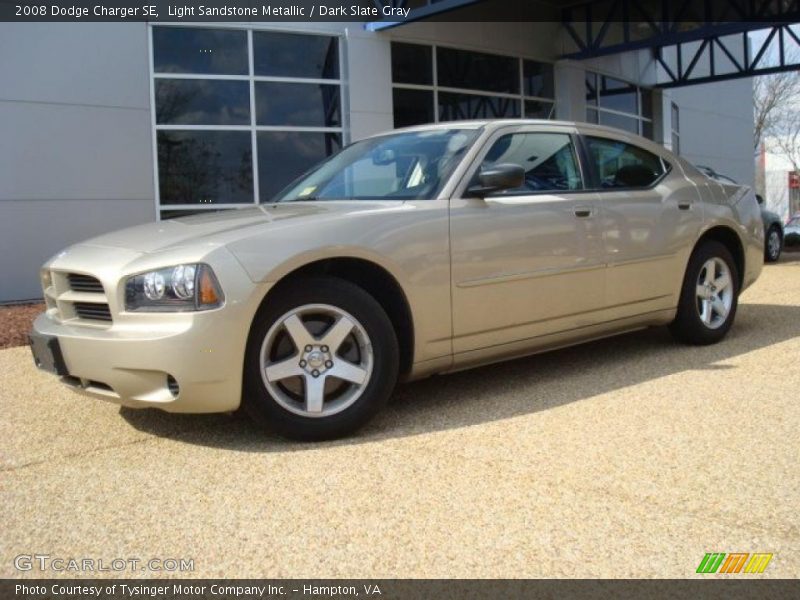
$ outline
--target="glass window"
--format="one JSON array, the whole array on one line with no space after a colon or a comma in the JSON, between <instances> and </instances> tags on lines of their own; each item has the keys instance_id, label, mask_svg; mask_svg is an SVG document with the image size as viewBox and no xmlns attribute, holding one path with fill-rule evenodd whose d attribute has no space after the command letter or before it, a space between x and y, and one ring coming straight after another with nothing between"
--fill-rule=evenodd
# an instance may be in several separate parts
<instances>
[{"instance_id":1,"label":"glass window","mask_svg":"<svg viewBox=\"0 0 800 600\"><path fill-rule=\"evenodd\" d=\"M324 79L339 79L339 64L338 41L336 37L273 32L253 32L254 71L256 76L267 76Z\"/></svg>"},{"instance_id":2,"label":"glass window","mask_svg":"<svg viewBox=\"0 0 800 600\"><path fill-rule=\"evenodd\" d=\"M154 72L161 73L213 74L246 75L249 73L247 43L247 32L242 30L174 27L155 27L153 31L153 52Z\"/></svg>"},{"instance_id":3,"label":"glass window","mask_svg":"<svg viewBox=\"0 0 800 600\"><path fill-rule=\"evenodd\" d=\"M671 133L672 151L676 154L680 155L680 122L679 109L676 103L671 103L671 118L672 122L671 129Z\"/></svg>"},{"instance_id":4,"label":"glass window","mask_svg":"<svg viewBox=\"0 0 800 600\"><path fill-rule=\"evenodd\" d=\"M598 76L594 73L590 72L586 72L585 82L586 90L586 101L588 106L596 107L598 104L598 95L597 82Z\"/></svg>"},{"instance_id":5,"label":"glass window","mask_svg":"<svg viewBox=\"0 0 800 600\"><path fill-rule=\"evenodd\" d=\"M439 102L439 121L446 121L476 119L507 118L520 118L520 100L516 98L489 96L444 92L439 92L438 96Z\"/></svg>"},{"instance_id":6,"label":"glass window","mask_svg":"<svg viewBox=\"0 0 800 600\"><path fill-rule=\"evenodd\" d=\"M602 76L602 87L600 93L600 106L602 108L635 114L638 114L637 87L631 84L614 78Z\"/></svg>"},{"instance_id":7,"label":"glass window","mask_svg":"<svg viewBox=\"0 0 800 600\"><path fill-rule=\"evenodd\" d=\"M428 85L433 84L432 63L432 50L430 46L392 42L391 47L392 73L392 83Z\"/></svg>"},{"instance_id":8,"label":"glass window","mask_svg":"<svg viewBox=\"0 0 800 600\"><path fill-rule=\"evenodd\" d=\"M614 127L635 134L639 134L639 120L634 116L628 116L604 111L600 111L599 118L599 124Z\"/></svg>"},{"instance_id":9,"label":"glass window","mask_svg":"<svg viewBox=\"0 0 800 600\"><path fill-rule=\"evenodd\" d=\"M437 74L439 86L516 94L520 93L519 59L511 57L438 47L437 52Z\"/></svg>"},{"instance_id":10,"label":"glass window","mask_svg":"<svg viewBox=\"0 0 800 600\"><path fill-rule=\"evenodd\" d=\"M257 132L258 150L259 186L260 202L267 202L293 180L329 156L339 151L342 146L341 134L330 132L264 131Z\"/></svg>"},{"instance_id":11,"label":"glass window","mask_svg":"<svg viewBox=\"0 0 800 600\"><path fill-rule=\"evenodd\" d=\"M161 218L170 218L194 211L218 210L234 204L250 204L268 199L289 182L342 147L344 133L342 112L338 37L228 28L157 26L152 27L154 108L156 117L157 173ZM289 78L297 81L273 81L269 78ZM261 125L270 131L259 131ZM258 163L253 162L258 150Z\"/></svg>"},{"instance_id":12,"label":"glass window","mask_svg":"<svg viewBox=\"0 0 800 600\"><path fill-rule=\"evenodd\" d=\"M257 81L255 85L256 103L256 116L258 125L278 125L324 127L337 127L341 125L340 99L340 89L339 85L272 82Z\"/></svg>"},{"instance_id":13,"label":"glass window","mask_svg":"<svg viewBox=\"0 0 800 600\"><path fill-rule=\"evenodd\" d=\"M250 116L249 85L247 81L237 81L198 79L161 79L155 79L156 123L161 124L226 125L250 125Z\"/></svg>"},{"instance_id":14,"label":"glass window","mask_svg":"<svg viewBox=\"0 0 800 600\"><path fill-rule=\"evenodd\" d=\"M394 116L394 127L396 128L433 122L435 120L434 113L434 101L433 92L429 90L406 89L402 88L393 88Z\"/></svg>"},{"instance_id":15,"label":"glass window","mask_svg":"<svg viewBox=\"0 0 800 600\"><path fill-rule=\"evenodd\" d=\"M640 88L641 102L641 116L645 119L653 120L653 107L654 99L653 90L646 88Z\"/></svg>"},{"instance_id":16,"label":"glass window","mask_svg":"<svg viewBox=\"0 0 800 600\"><path fill-rule=\"evenodd\" d=\"M587 122L603 124L646 137L653 139L653 111L654 95L652 89L640 88L630 83L614 78L587 71L585 75L586 101L587 105L586 118Z\"/></svg>"},{"instance_id":17,"label":"glass window","mask_svg":"<svg viewBox=\"0 0 800 600\"><path fill-rule=\"evenodd\" d=\"M604 138L592 137L586 137L590 157L603 188L648 188L663 175L664 171L663 163L659 157L639 147L619 141Z\"/></svg>"},{"instance_id":18,"label":"glass window","mask_svg":"<svg viewBox=\"0 0 800 600\"><path fill-rule=\"evenodd\" d=\"M526 170L525 182L522 187L501 192L498 194L522 194L536 192L577 190L582 188L581 176L572 140L569 135L558 133L532 133L517 133L501 136L492 146L483 161L482 167L495 164L508 163L520 165Z\"/></svg>"},{"instance_id":19,"label":"glass window","mask_svg":"<svg viewBox=\"0 0 800 600\"><path fill-rule=\"evenodd\" d=\"M436 120L445 121L498 118L555 118L554 103L547 100L555 97L554 70L551 64L513 57L448 48L392 42L392 73L395 127L424 123ZM473 90L484 93L459 92L454 90ZM433 70L434 53L437 66Z\"/></svg>"},{"instance_id":20,"label":"glass window","mask_svg":"<svg viewBox=\"0 0 800 600\"><path fill-rule=\"evenodd\" d=\"M309 200L362 199L408 200L434 198L477 135L477 130L448 129L444 130L403 132L366 139L351 145L297 181L279 195L276 201L285 202Z\"/></svg>"},{"instance_id":21,"label":"glass window","mask_svg":"<svg viewBox=\"0 0 800 600\"><path fill-rule=\"evenodd\" d=\"M554 98L554 73L553 66L550 64L525 60L523 66L524 93L529 96L549 98Z\"/></svg>"},{"instance_id":22,"label":"glass window","mask_svg":"<svg viewBox=\"0 0 800 600\"><path fill-rule=\"evenodd\" d=\"M248 131L162 131L157 133L157 147L159 171L159 188L161 204L224 204L253 202L251 135Z\"/></svg>"},{"instance_id":23,"label":"glass window","mask_svg":"<svg viewBox=\"0 0 800 600\"><path fill-rule=\"evenodd\" d=\"M160 216L161 220L170 219L175 219L179 218L186 217L198 214L213 213L217 213L220 211L210 210L204 210L179 209L175 210L160 210Z\"/></svg>"},{"instance_id":24,"label":"glass window","mask_svg":"<svg viewBox=\"0 0 800 600\"><path fill-rule=\"evenodd\" d=\"M555 113L555 107L554 103L534 100L525 100L525 118L548 119L554 118Z\"/></svg>"}]
</instances>

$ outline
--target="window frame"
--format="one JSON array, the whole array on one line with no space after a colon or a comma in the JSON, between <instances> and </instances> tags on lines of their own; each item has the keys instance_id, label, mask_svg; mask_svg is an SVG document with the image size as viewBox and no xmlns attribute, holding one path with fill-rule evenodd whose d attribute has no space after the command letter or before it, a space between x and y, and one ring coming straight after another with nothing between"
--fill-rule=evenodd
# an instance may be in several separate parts
<instances>
[{"instance_id":1,"label":"window frame","mask_svg":"<svg viewBox=\"0 0 800 600\"><path fill-rule=\"evenodd\" d=\"M586 186L590 181L590 175L587 171L582 148L580 144L580 132L574 127L567 125L534 125L522 123L518 125L510 125L499 128L490 134L482 143L482 147L478 150L460 176L460 180L450 195L450 199L463 199L470 184L480 168L486 155L494 144L502 137L509 134L524 133L561 134L569 136L573 147L583 188L574 190L552 190L530 191L515 193L508 193L495 196L490 194L485 197L498 199L548 195L561 197L576 195L595 194L596 190Z\"/></svg>"},{"instance_id":2,"label":"window frame","mask_svg":"<svg viewBox=\"0 0 800 600\"><path fill-rule=\"evenodd\" d=\"M346 37L343 33L322 31L305 28L280 28L270 24L248 23L191 22L187 23L148 23L147 28L149 86L154 184L154 200L156 221L161 221L161 211L179 211L196 212L258 206L260 202L258 150L258 133L262 131L323 133L339 133L342 148L350 142L349 98L345 92L349 78L346 59ZM158 131L241 131L250 132L253 193L253 203L162 204L160 194L160 178L158 162ZM162 73L155 72L153 32L155 28L176 28L180 27L222 30L242 30L246 31L248 72L243 75L215 74ZM216 80L243 81L248 82L250 122L245 125L200 125L158 124L156 118L156 83L157 79L192 80ZM340 76L336 79L255 75L254 34L261 31L336 38ZM256 83L260 81L278 83L293 83L338 85L339 91L340 117L341 124L336 127L276 125L257 125L255 89Z\"/></svg>"},{"instance_id":3,"label":"window frame","mask_svg":"<svg viewBox=\"0 0 800 600\"><path fill-rule=\"evenodd\" d=\"M670 105L671 139L670 140L672 148L671 149L676 156L680 156L680 108L676 102L672 101Z\"/></svg>"},{"instance_id":4,"label":"window frame","mask_svg":"<svg viewBox=\"0 0 800 600\"><path fill-rule=\"evenodd\" d=\"M520 117L506 117L513 118L526 119L525 112L525 101L534 101L551 105L551 116L545 120L557 119L556 110L556 100L558 92L558 83L553 72L553 97L549 98L541 96L530 96L525 93L525 86L524 65L525 61L540 63L554 67L556 63L527 55L516 55L490 51L486 49L446 44L418 42L401 39L392 39L391 44L400 44L422 46L431 48L432 74L432 84L412 84L395 82L390 72L392 92L396 89L418 90L433 92L433 109L434 123L457 123L458 120L441 121L440 114L439 92L517 100L520 112ZM494 92L439 85L438 68L438 48L498 56L511 59L517 61L517 71L520 93Z\"/></svg>"},{"instance_id":5,"label":"window frame","mask_svg":"<svg viewBox=\"0 0 800 600\"><path fill-rule=\"evenodd\" d=\"M600 123L602 113L632 119L637 122L637 130L636 134L647 139L651 139L644 135L645 123L648 123L654 133L655 118L651 117L644 117L642 89L651 89L613 74L590 69L586 69L584 73L584 83L589 75L593 75L595 79L596 106L585 102L585 119L586 123L608 126ZM606 77L632 86L635 90L636 95L637 113L632 113L603 107L601 91L602 87L601 80ZM589 116L592 112L597 116L597 121L590 121Z\"/></svg>"},{"instance_id":6,"label":"window frame","mask_svg":"<svg viewBox=\"0 0 800 600\"><path fill-rule=\"evenodd\" d=\"M585 164L585 171L588 172L592 187L587 190L596 193L606 193L650 191L656 188L671 173L673 168L672 163L667 160L660 154L628 140L613 137L603 132L580 132L578 136L581 147L581 156ZM661 163L663 171L659 177L646 187L634 186L608 188L602 187L600 176L592 159L587 138L592 138L615 143L622 143L633 146L658 158Z\"/></svg>"}]
</instances>

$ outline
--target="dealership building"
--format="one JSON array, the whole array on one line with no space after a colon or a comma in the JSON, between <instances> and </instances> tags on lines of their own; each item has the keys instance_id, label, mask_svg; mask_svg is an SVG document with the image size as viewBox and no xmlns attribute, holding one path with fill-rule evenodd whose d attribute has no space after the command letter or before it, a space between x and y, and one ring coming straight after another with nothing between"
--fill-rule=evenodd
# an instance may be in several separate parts
<instances>
[{"instance_id":1,"label":"dealership building","mask_svg":"<svg viewBox=\"0 0 800 600\"><path fill-rule=\"evenodd\" d=\"M424 19L396 26L384 22L292 23L0 23L0 302L40 298L38 268L45 260L65 246L113 229L195 212L248 206L265 201L311 165L353 141L396 127L428 122L481 118L536 118L594 122L616 127L654 139L694 163L707 165L745 184L754 184L752 78L702 77L690 85L664 85L669 69L648 46L620 42L609 51L584 52L564 22L461 22ZM695 74L710 68L697 63Z\"/></svg>"}]
</instances>

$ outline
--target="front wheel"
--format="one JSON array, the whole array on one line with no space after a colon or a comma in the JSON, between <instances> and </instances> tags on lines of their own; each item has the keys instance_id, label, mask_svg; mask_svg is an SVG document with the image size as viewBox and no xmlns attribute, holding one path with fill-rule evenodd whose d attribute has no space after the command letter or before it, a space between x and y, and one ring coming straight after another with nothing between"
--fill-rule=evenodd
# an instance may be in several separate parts
<instances>
[{"instance_id":1,"label":"front wheel","mask_svg":"<svg viewBox=\"0 0 800 600\"><path fill-rule=\"evenodd\" d=\"M766 236L765 253L765 260L768 262L777 262L780 256L782 249L782 238L780 230L778 227L773 225L768 231Z\"/></svg>"},{"instance_id":2,"label":"front wheel","mask_svg":"<svg viewBox=\"0 0 800 600\"><path fill-rule=\"evenodd\" d=\"M257 422L289 438L307 440L331 439L349 434L367 422L388 399L396 383L399 361L398 343L391 322L380 304L364 290L344 280L328 277L302 279L277 291L259 312L250 333L245 361L243 407Z\"/></svg>"},{"instance_id":3,"label":"front wheel","mask_svg":"<svg viewBox=\"0 0 800 600\"><path fill-rule=\"evenodd\" d=\"M726 335L734 320L738 303L739 279L736 265L730 252L723 244L709 239L696 248L689 261L682 288L676 318L670 326L670 330L675 338L689 344L704 345L718 342Z\"/></svg>"}]
</instances>

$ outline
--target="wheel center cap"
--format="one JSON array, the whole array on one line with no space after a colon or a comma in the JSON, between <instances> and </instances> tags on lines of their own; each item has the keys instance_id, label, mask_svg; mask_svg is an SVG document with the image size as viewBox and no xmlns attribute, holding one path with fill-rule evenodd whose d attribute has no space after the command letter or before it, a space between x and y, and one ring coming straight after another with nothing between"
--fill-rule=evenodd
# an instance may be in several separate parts
<instances>
[{"instance_id":1,"label":"wheel center cap","mask_svg":"<svg viewBox=\"0 0 800 600\"><path fill-rule=\"evenodd\" d=\"M320 351L316 350L309 353L307 357L307 362L310 366L314 368L318 368L324 365L325 359L324 354Z\"/></svg>"}]
</instances>

